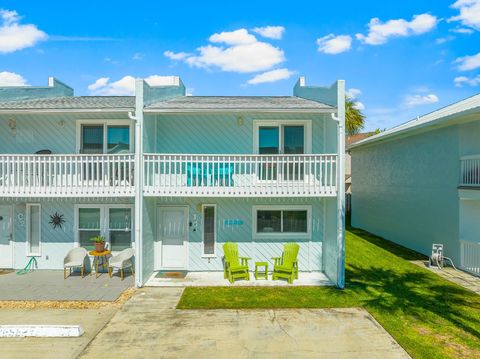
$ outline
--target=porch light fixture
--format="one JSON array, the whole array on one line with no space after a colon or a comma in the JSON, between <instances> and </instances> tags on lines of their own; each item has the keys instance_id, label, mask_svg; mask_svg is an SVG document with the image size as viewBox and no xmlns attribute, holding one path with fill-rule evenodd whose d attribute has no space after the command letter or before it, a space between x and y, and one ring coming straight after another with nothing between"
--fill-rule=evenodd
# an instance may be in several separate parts
<instances>
[{"instance_id":1,"label":"porch light fixture","mask_svg":"<svg viewBox=\"0 0 480 359\"><path fill-rule=\"evenodd\" d=\"M237 119L237 126L239 126L239 127L244 125L244 120L242 116L238 116Z\"/></svg>"},{"instance_id":2,"label":"porch light fixture","mask_svg":"<svg viewBox=\"0 0 480 359\"><path fill-rule=\"evenodd\" d=\"M17 126L15 117L11 117L13 118L10 118L8 125L13 134L17 133L16 132L16 128Z\"/></svg>"}]
</instances>

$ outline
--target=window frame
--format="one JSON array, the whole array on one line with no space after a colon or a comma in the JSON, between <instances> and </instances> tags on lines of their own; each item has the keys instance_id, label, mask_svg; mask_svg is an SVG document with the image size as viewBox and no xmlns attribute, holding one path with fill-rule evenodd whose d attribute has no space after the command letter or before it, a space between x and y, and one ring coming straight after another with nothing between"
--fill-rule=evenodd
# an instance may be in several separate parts
<instances>
[{"instance_id":1,"label":"window frame","mask_svg":"<svg viewBox=\"0 0 480 359\"><path fill-rule=\"evenodd\" d=\"M259 154L259 131L260 127L279 127L279 155L284 155L284 135L283 126L304 126L304 154L312 154L312 120L253 120L253 154Z\"/></svg>"},{"instance_id":2,"label":"window frame","mask_svg":"<svg viewBox=\"0 0 480 359\"><path fill-rule=\"evenodd\" d=\"M81 230L79 227L79 209L84 208L100 208L100 235L105 237L106 241L108 244L109 250L111 250L110 234L110 218L109 209L114 208L129 208L131 211L131 226L130 230L131 236L131 248L135 248L135 240L134 205L132 204L90 204L78 204L74 206L74 247L80 247L80 243L79 232ZM117 251L112 251L112 253L120 253Z\"/></svg>"},{"instance_id":3,"label":"window frame","mask_svg":"<svg viewBox=\"0 0 480 359\"><path fill-rule=\"evenodd\" d=\"M26 213L25 217L26 225L26 253L27 257L42 257L42 223L41 218L42 220L41 204L37 203L26 203ZM38 215L39 217L39 240L38 251L36 254L30 251L31 244L30 246L31 237L30 233L31 219L31 207L38 207L39 211Z\"/></svg>"},{"instance_id":4,"label":"window frame","mask_svg":"<svg viewBox=\"0 0 480 359\"><path fill-rule=\"evenodd\" d=\"M217 205L215 204L202 204L201 208L202 214L202 229L201 256L203 258L216 258L217 256ZM205 219L204 212L205 207L213 207L214 209L214 244L213 249L214 247L214 253L212 254L205 254L205 236L204 238L205 232L204 233L205 227L204 228L205 223Z\"/></svg>"},{"instance_id":5,"label":"window frame","mask_svg":"<svg viewBox=\"0 0 480 359\"><path fill-rule=\"evenodd\" d=\"M123 119L115 120L104 120L93 119L89 120L76 120L76 153L81 154L82 146L82 125L103 125L103 146L102 153L99 153L99 155L104 154L102 155L108 154L108 126L129 126L129 153L134 153L135 146L134 141L134 125L133 121L129 120L121 120Z\"/></svg>"},{"instance_id":6,"label":"window frame","mask_svg":"<svg viewBox=\"0 0 480 359\"><path fill-rule=\"evenodd\" d=\"M252 206L252 236L254 239L289 238L295 237L295 238L304 240L311 239L312 233L312 205L260 205L258 206ZM257 232L257 212L262 210L281 211L281 228L282 232L275 232L269 233L261 232ZM307 211L307 232L283 232L283 211Z\"/></svg>"}]
</instances>

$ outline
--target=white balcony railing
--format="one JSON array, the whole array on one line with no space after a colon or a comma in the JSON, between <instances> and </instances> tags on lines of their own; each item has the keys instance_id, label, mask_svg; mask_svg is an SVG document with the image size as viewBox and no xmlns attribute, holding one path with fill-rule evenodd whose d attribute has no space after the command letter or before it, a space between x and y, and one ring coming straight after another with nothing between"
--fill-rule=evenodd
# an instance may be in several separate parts
<instances>
[{"instance_id":1,"label":"white balcony railing","mask_svg":"<svg viewBox=\"0 0 480 359\"><path fill-rule=\"evenodd\" d=\"M461 170L460 177L460 186L480 186L480 155L474 155L472 156L466 156L462 157L460 161L461 165L460 166Z\"/></svg>"},{"instance_id":2,"label":"white balcony railing","mask_svg":"<svg viewBox=\"0 0 480 359\"><path fill-rule=\"evenodd\" d=\"M144 159L144 194L152 196L233 196L248 197L261 196L265 197L326 196L335 196L337 191L336 186L336 173L337 155L327 154L292 155L247 155L145 154Z\"/></svg>"},{"instance_id":3,"label":"white balcony railing","mask_svg":"<svg viewBox=\"0 0 480 359\"><path fill-rule=\"evenodd\" d=\"M460 267L464 270L480 276L480 242L475 242L460 240L461 262Z\"/></svg>"},{"instance_id":4,"label":"white balcony railing","mask_svg":"<svg viewBox=\"0 0 480 359\"><path fill-rule=\"evenodd\" d=\"M125 154L83 155L0 155L0 197L20 197L24 196L41 197L59 197L78 196L85 197L108 196L134 196L133 170L134 158L133 154Z\"/></svg>"}]
</instances>

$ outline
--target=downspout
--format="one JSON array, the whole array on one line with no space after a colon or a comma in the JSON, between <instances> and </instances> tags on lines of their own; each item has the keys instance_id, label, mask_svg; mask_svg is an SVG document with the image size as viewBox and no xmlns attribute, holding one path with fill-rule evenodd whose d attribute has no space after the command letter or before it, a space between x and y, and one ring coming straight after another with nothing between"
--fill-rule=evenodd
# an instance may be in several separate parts
<instances>
[{"instance_id":1,"label":"downspout","mask_svg":"<svg viewBox=\"0 0 480 359\"><path fill-rule=\"evenodd\" d=\"M337 83L337 114L336 119L338 122L338 138L337 142L338 146L337 152L338 154L337 177L337 286L342 289L345 287L345 81L340 79ZM332 116L335 120L335 116L332 113Z\"/></svg>"},{"instance_id":2,"label":"downspout","mask_svg":"<svg viewBox=\"0 0 480 359\"><path fill-rule=\"evenodd\" d=\"M135 190L134 211L135 245L135 287L143 287L143 273L142 269L143 265L142 238L143 210L143 180L142 176L143 162L142 160L143 154L143 80L136 80L135 93L135 116L130 111L128 114L129 118L135 121L135 136L134 171Z\"/></svg>"}]
</instances>

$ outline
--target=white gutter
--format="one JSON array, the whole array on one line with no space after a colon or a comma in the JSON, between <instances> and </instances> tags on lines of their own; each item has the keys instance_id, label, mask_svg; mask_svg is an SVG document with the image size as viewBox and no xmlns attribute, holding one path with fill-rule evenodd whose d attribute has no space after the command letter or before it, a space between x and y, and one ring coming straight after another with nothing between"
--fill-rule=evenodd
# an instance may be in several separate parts
<instances>
[{"instance_id":1,"label":"white gutter","mask_svg":"<svg viewBox=\"0 0 480 359\"><path fill-rule=\"evenodd\" d=\"M127 112L132 110L132 108L123 108L101 109L91 109L88 108L84 109L17 109L0 109L0 115L5 114L14 114L23 113L28 114L49 113L63 114L76 113L108 113Z\"/></svg>"},{"instance_id":2,"label":"white gutter","mask_svg":"<svg viewBox=\"0 0 480 359\"><path fill-rule=\"evenodd\" d=\"M337 182L337 282L337 286L343 289L345 285L345 203L345 80L338 80L337 105L338 136L338 146ZM332 113L332 118L336 118Z\"/></svg>"},{"instance_id":3,"label":"white gutter","mask_svg":"<svg viewBox=\"0 0 480 359\"><path fill-rule=\"evenodd\" d=\"M142 162L143 152L143 80L136 80L135 87L135 99L136 103L135 112L135 117L130 111L128 114L129 118L135 121L135 148L134 165L135 193L134 217L135 235L135 287L143 287L143 255L142 250L143 246L142 241L143 229L142 231L143 219L143 160Z\"/></svg>"}]
</instances>

